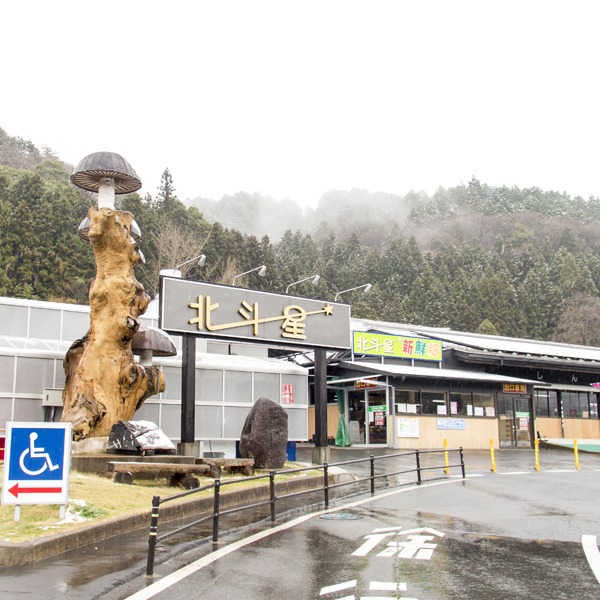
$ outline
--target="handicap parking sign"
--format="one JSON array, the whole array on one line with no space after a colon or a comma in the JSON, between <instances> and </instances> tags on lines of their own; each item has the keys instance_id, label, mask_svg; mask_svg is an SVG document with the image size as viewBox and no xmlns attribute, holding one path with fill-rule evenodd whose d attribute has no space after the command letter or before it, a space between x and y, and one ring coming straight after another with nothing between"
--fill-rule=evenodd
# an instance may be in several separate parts
<instances>
[{"instance_id":1,"label":"handicap parking sign","mask_svg":"<svg viewBox=\"0 0 600 600\"><path fill-rule=\"evenodd\" d=\"M72 423L31 423L9 422L6 427L6 444L1 503L18 505L25 504L66 504L68 500L71 453Z\"/></svg>"}]
</instances>

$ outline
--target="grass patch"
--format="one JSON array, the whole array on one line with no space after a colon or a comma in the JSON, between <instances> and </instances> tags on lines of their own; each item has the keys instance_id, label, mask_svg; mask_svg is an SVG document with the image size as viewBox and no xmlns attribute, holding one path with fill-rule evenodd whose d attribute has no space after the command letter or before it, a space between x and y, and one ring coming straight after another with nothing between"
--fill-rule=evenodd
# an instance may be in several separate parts
<instances>
[{"instance_id":1,"label":"grass patch","mask_svg":"<svg viewBox=\"0 0 600 600\"><path fill-rule=\"evenodd\" d=\"M70 494L66 518L61 520L59 514L61 508L57 505L21 505L21 514L19 523L14 521L14 505L0 505L0 542L22 542L57 533L71 531L88 525L93 522L144 512L150 509L153 495L164 497L179 493L184 489L169 485L166 479L138 480L132 485L118 484L103 476L72 472L70 479ZM224 475L221 481L237 481L221 489L225 492L231 489L239 489L266 484L269 482L268 471L257 471L256 475L266 475L262 479L250 481L239 475ZM276 481L316 475L323 472L314 469L308 472L277 476ZM290 469L301 468L305 466L297 463L286 463L285 468ZM213 495L210 489L194 495L193 498ZM209 484L213 480L200 478L200 486ZM172 502L183 502L189 498L183 498Z\"/></svg>"}]
</instances>

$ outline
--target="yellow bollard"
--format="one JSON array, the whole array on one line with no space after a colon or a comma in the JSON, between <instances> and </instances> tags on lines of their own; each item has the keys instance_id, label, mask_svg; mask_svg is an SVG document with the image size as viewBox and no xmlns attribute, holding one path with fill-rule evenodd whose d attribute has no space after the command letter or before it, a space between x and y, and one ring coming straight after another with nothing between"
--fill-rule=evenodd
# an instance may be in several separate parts
<instances>
[{"instance_id":1,"label":"yellow bollard","mask_svg":"<svg viewBox=\"0 0 600 600\"><path fill-rule=\"evenodd\" d=\"M574 444L575 462L577 470L579 470L579 466L578 453L577 439L574 439Z\"/></svg>"},{"instance_id":2,"label":"yellow bollard","mask_svg":"<svg viewBox=\"0 0 600 600\"><path fill-rule=\"evenodd\" d=\"M449 467L448 469L449 464L449 460L447 448L448 448L448 443L447 439L444 439L444 449L445 463L446 467L445 472L448 476L449 474Z\"/></svg>"},{"instance_id":3,"label":"yellow bollard","mask_svg":"<svg viewBox=\"0 0 600 600\"><path fill-rule=\"evenodd\" d=\"M539 441L536 437L535 442L535 468L539 473Z\"/></svg>"},{"instance_id":4,"label":"yellow bollard","mask_svg":"<svg viewBox=\"0 0 600 600\"><path fill-rule=\"evenodd\" d=\"M495 455L494 450L493 439L490 439L490 449L491 453L492 469L491 469L495 474L496 472Z\"/></svg>"}]
</instances>

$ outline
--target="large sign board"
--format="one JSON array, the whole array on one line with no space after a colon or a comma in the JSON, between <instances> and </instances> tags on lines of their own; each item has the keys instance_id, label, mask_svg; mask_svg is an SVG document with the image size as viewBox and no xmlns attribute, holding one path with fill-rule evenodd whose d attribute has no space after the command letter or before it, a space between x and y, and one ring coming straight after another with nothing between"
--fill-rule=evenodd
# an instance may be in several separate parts
<instances>
[{"instance_id":1,"label":"large sign board","mask_svg":"<svg viewBox=\"0 0 600 600\"><path fill-rule=\"evenodd\" d=\"M9 422L6 426L6 444L1 503L9 505L40 504L67 504L69 495L69 484L72 438L72 423L43 423Z\"/></svg>"},{"instance_id":2,"label":"large sign board","mask_svg":"<svg viewBox=\"0 0 600 600\"><path fill-rule=\"evenodd\" d=\"M358 331L353 331L353 353L360 354L435 361L442 362L442 341L433 339L405 337L401 336Z\"/></svg>"},{"instance_id":3,"label":"large sign board","mask_svg":"<svg viewBox=\"0 0 600 600\"><path fill-rule=\"evenodd\" d=\"M178 278L162 277L160 285L160 299L159 310L160 328L173 335L190 334L205 337L250 341L256 343L269 343L309 347L322 347L334 350L351 348L350 333L350 305L241 288L183 280Z\"/></svg>"}]
</instances>

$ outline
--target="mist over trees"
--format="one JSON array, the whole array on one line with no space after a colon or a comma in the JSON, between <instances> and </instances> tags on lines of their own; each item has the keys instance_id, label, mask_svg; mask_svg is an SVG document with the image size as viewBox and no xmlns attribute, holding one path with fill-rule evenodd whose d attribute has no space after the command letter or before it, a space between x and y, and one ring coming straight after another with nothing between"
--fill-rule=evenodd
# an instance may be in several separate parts
<instances>
[{"instance_id":1,"label":"mist over trees","mask_svg":"<svg viewBox=\"0 0 600 600\"><path fill-rule=\"evenodd\" d=\"M177 197L176 183L167 167L154 194L120 196L120 209L132 212L142 231L141 247L147 263L136 268L136 276L152 297L156 293L159 269L174 267L202 253L208 257L202 268L193 261L180 268L186 278L230 284L235 275L264 264L268 268L264 279L253 273L235 282L245 286L284 293L288 284L319 273L321 280L316 288L309 280L290 289L292 294L333 300L337 292L370 283L374 286L369 295L360 290L343 294L342 300L350 303L355 317L451 328L459 330L583 344L599 345L600 301L600 201L594 197L587 200L536 188L492 187L475 180L448 189L440 188L430 197L422 192L401 196L363 190L330 190L324 194L316 208L303 211L296 203L240 192L217 201L196 199L187 206ZM0 128L0 295L53 301L86 303L89 285L94 276L94 259L90 244L77 237L77 227L96 200L94 196L69 184L70 166L62 163L50 149L38 150L32 142L9 136Z\"/></svg>"}]
</instances>

